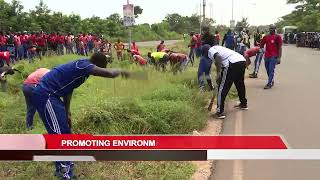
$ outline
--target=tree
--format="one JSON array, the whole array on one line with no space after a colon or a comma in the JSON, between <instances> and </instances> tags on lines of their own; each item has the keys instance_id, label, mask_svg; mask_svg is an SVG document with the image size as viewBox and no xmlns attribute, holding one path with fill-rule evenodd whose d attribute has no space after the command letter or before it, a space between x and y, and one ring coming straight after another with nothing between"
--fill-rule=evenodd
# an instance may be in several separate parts
<instances>
[{"instance_id":1,"label":"tree","mask_svg":"<svg viewBox=\"0 0 320 180\"><path fill-rule=\"evenodd\" d=\"M246 18L242 18L242 20L237 22L235 29L238 33L239 32L243 30L243 29L247 29L250 25L249 26L248 19Z\"/></svg>"},{"instance_id":2,"label":"tree","mask_svg":"<svg viewBox=\"0 0 320 180\"><path fill-rule=\"evenodd\" d=\"M320 0L287 0L288 5L289 4L297 4L294 11L289 14L282 17L276 24L278 28L282 28L284 26L293 25L298 26L299 30L302 31L320 31L320 19L319 21L320 15Z\"/></svg>"},{"instance_id":3,"label":"tree","mask_svg":"<svg viewBox=\"0 0 320 180\"><path fill-rule=\"evenodd\" d=\"M143 9L139 6L134 6L134 12L135 18L138 18L140 14L141 15L143 13Z\"/></svg>"}]
</instances>

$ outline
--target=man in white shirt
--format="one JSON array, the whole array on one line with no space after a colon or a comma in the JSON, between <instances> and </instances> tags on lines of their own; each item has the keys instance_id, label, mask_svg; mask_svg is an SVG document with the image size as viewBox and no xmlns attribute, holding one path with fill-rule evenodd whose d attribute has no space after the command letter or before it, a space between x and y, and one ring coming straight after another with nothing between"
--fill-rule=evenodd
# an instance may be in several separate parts
<instances>
[{"instance_id":1,"label":"man in white shirt","mask_svg":"<svg viewBox=\"0 0 320 180\"><path fill-rule=\"evenodd\" d=\"M248 110L246 95L246 90L244 82L244 78L246 66L246 61L244 57L238 53L227 48L220 46L214 46L208 50L208 57L215 63L217 71L217 82L218 86L217 99L217 112L215 115L217 119L223 119L226 117L224 113L224 103L230 89L233 83L234 83L238 92L238 95L241 103L234 107L243 110Z\"/></svg>"}]
</instances>

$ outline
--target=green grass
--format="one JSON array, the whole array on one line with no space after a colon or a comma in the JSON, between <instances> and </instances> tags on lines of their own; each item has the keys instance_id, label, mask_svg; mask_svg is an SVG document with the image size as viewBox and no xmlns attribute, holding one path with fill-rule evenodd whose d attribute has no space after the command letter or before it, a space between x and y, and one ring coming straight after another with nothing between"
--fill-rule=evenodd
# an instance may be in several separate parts
<instances>
[{"instance_id":1,"label":"green grass","mask_svg":"<svg viewBox=\"0 0 320 180\"><path fill-rule=\"evenodd\" d=\"M210 93L199 93L196 75L198 67L189 67L185 72L175 75L169 72L164 73L156 71L151 67L140 67L127 61L120 62L116 61L109 67L116 68L122 68L132 72L145 71L148 75L149 79L145 81L118 79L107 79L96 77L91 77L79 88L74 92L71 106L73 121L73 133L84 133L109 135L142 134L189 134L195 129L200 130L205 126L208 114L205 108L210 97ZM123 179L141 179L162 180L190 179L195 170L194 166L187 162L94 162L76 162L76 173L82 179L108 179L112 180ZM0 92L0 134L6 134L22 133L37 134L47 133L37 113L34 120L35 128L28 132L25 127L25 104L23 95L20 89L22 82L31 72L40 67L52 68L58 65L81 57L73 55L46 58L33 64L22 62L15 66L23 72L8 78L9 88L7 93ZM35 162L2 162L0 166L0 179L53 179L53 163ZM175 51L187 53L186 42L169 47ZM142 54L146 56L147 52L155 49L155 47L141 49ZM233 91L230 96L232 98L236 95Z\"/></svg>"},{"instance_id":2,"label":"green grass","mask_svg":"<svg viewBox=\"0 0 320 180\"><path fill-rule=\"evenodd\" d=\"M145 81L118 79L107 79L96 77L90 77L87 82L74 92L71 108L73 117L73 133L110 134L188 134L197 129L201 129L205 126L208 115L205 108L209 98L209 93L199 94L196 76L197 68L190 68L186 71L177 75L155 71L152 67L139 67L127 61L121 62L116 61L109 67L126 69L133 72L144 71L148 73L149 80ZM103 162L95 163L77 162L76 167L76 173L82 179L169 179L190 179L195 169L191 163L185 162ZM15 66L23 72L8 78L8 93L0 92L0 134L11 134L18 133L41 134L47 132L37 114L34 120L35 128L28 132L25 127L25 104L23 95L20 89L22 82L31 72L40 67L52 68L57 65L79 58L79 56L71 55L46 58L33 64L22 62ZM35 162L2 162L0 166L0 179L53 179L53 163ZM186 44L179 44L171 47L180 52L186 52ZM141 52L145 55L153 48L142 48Z\"/></svg>"}]
</instances>

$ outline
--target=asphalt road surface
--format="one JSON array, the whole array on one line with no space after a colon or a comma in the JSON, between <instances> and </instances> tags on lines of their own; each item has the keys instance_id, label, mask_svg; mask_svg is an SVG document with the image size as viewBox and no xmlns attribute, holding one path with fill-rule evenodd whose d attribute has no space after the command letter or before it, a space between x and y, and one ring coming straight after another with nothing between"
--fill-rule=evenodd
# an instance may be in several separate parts
<instances>
[{"instance_id":1,"label":"asphalt road surface","mask_svg":"<svg viewBox=\"0 0 320 180\"><path fill-rule=\"evenodd\" d=\"M282 135L291 148L300 149L320 149L320 55L320 51L304 48L297 48L293 46L285 46L283 50L282 64L277 67L277 74L274 88L270 90L262 90L266 82L266 75L263 61L258 79L246 79L249 107L249 111L245 112L240 112L232 109L234 103L229 103L227 113L228 117L224 120L223 135ZM267 161L218 161L214 177L214 180L314 180L320 178L320 161L276 161L271 160Z\"/></svg>"}]
</instances>

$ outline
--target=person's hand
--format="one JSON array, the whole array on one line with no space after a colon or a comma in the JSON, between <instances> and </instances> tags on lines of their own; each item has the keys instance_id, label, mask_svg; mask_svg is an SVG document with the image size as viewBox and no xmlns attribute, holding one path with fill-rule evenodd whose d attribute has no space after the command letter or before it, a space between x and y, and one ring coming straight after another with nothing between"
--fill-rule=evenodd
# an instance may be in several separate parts
<instances>
[{"instance_id":1,"label":"person's hand","mask_svg":"<svg viewBox=\"0 0 320 180\"><path fill-rule=\"evenodd\" d=\"M5 80L5 72L3 72L0 76L0 80L3 81Z\"/></svg>"},{"instance_id":2,"label":"person's hand","mask_svg":"<svg viewBox=\"0 0 320 180\"><path fill-rule=\"evenodd\" d=\"M128 79L130 77L130 73L126 71L121 71L121 73L120 73L122 77Z\"/></svg>"}]
</instances>

